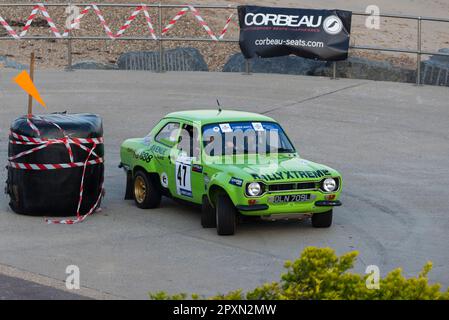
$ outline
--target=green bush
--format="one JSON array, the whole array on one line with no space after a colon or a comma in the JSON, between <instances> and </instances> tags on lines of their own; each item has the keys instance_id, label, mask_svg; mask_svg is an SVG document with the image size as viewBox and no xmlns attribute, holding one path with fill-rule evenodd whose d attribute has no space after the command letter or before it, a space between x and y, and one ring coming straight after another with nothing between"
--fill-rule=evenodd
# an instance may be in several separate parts
<instances>
[{"instance_id":1,"label":"green bush","mask_svg":"<svg viewBox=\"0 0 449 320\"><path fill-rule=\"evenodd\" d=\"M210 297L210 299L225 300L306 300L310 299L347 300L428 300L449 299L449 289L445 292L440 291L441 284L429 284L427 275L432 270L432 263L428 262L416 278L405 279L400 268L392 271L384 278L380 279L378 289L367 289L366 282L369 275L363 275L347 272L354 267L358 252L350 252L338 257L332 249L324 248L306 247L298 260L285 262L285 268L287 272L282 275L279 282L267 283L246 293L241 290L232 291L226 294ZM149 295L151 299L164 300L178 300L187 298L187 294L179 294L171 296L163 292ZM199 299L199 295L192 295L192 299Z\"/></svg>"}]
</instances>

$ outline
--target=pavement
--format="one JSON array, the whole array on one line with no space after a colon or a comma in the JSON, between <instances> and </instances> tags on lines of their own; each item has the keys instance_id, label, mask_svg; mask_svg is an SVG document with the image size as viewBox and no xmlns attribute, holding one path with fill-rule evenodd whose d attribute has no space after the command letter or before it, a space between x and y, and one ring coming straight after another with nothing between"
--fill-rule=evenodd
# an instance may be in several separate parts
<instances>
[{"instance_id":1,"label":"pavement","mask_svg":"<svg viewBox=\"0 0 449 320\"><path fill-rule=\"evenodd\" d=\"M82 296L61 290L56 289L52 287L41 285L35 282L23 280L24 279L5 276L0 274L0 300L74 300L82 300L87 299Z\"/></svg>"},{"instance_id":2,"label":"pavement","mask_svg":"<svg viewBox=\"0 0 449 320\"><path fill-rule=\"evenodd\" d=\"M382 274L401 266L406 276L416 276L427 260L434 263L429 279L449 287L449 201L449 130L449 89L441 87L419 87L409 84L281 75L209 73L162 73L115 71L38 71L35 81L48 105L48 111L93 112L103 116L106 142L106 194L102 212L77 225L46 225L42 218L17 215L10 210L6 196L0 194L0 264L14 270L14 277L21 278L26 273L28 282L45 277L60 285L66 280L65 270L68 265L77 265L80 269L81 285L91 298L147 299L148 293L163 290L171 293L184 292L210 295L240 288L247 290L266 282L279 279L285 260L295 259L306 246L331 247L339 254L354 250L361 252L354 270L363 273L368 265L378 265ZM202 229L199 211L164 199L159 209L141 211L130 201L124 201L125 176L117 166L119 162L119 145L126 138L144 136L167 112L190 109L215 108L218 97L223 108L267 113L281 123L303 158L326 164L340 171L344 177L343 206L334 210L334 225L329 229L313 229L308 221L250 222L239 227L234 237L218 237L214 229ZM27 97L11 80L17 72L3 69L0 73L0 163L7 163L8 126L13 119L25 113ZM1 169L0 180L6 181L6 170ZM48 112L36 105L36 112Z\"/></svg>"}]
</instances>

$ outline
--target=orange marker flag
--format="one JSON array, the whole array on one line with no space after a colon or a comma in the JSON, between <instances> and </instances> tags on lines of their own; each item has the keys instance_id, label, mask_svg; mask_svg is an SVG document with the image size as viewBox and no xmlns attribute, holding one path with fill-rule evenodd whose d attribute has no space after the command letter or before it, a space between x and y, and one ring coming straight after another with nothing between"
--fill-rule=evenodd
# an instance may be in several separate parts
<instances>
[{"instance_id":1,"label":"orange marker flag","mask_svg":"<svg viewBox=\"0 0 449 320\"><path fill-rule=\"evenodd\" d=\"M13 79L23 90L39 102L42 106L46 108L46 104L45 103L40 96L39 92L38 91L30 77L28 73L24 70L17 76Z\"/></svg>"}]
</instances>

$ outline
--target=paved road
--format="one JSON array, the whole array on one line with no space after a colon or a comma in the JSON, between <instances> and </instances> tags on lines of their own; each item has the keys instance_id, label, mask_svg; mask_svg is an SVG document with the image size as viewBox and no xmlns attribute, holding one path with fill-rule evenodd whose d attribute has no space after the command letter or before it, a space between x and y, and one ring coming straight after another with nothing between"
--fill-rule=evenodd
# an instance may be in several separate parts
<instances>
[{"instance_id":1,"label":"paved road","mask_svg":"<svg viewBox=\"0 0 449 320\"><path fill-rule=\"evenodd\" d=\"M58 72L44 71L37 74L36 81L51 111L96 112L104 118L106 145L106 196L103 211L80 225L70 226L45 225L42 219L13 214L8 207L6 196L0 195L0 263L61 280L65 279L65 267L71 263L80 266L82 285L121 297L146 299L148 291L193 292L209 295L237 288L248 289L267 281L278 279L284 260L295 259L305 246L330 246L340 254L352 250L361 251L355 271L363 272L369 264L378 264L383 274L400 265L408 276L416 275L427 260L435 262L430 279L449 286L449 202L449 130L449 89L437 87L417 87L407 84L345 80L334 81L323 78L274 75L254 75L203 73L91 72ZM124 201L124 175L117 167L119 159L119 145L125 138L145 135L164 114L177 110L215 107L217 97L225 108L265 112L281 122L304 158L325 163L339 170L345 177L344 206L335 211L334 226L330 230L312 229L309 222L253 222L243 225L234 237L218 237L214 230L201 229L198 211L164 200L160 209L146 211L137 209L131 201ZM2 70L0 74L0 162L6 163L8 126L12 119L25 112L27 97L11 82L14 72ZM1 181L5 181L5 171L1 170Z\"/></svg>"},{"instance_id":2,"label":"paved road","mask_svg":"<svg viewBox=\"0 0 449 320\"><path fill-rule=\"evenodd\" d=\"M0 275L0 300L49 300L47 299L56 300L85 300L86 298L82 296L39 284L18 278Z\"/></svg>"}]
</instances>

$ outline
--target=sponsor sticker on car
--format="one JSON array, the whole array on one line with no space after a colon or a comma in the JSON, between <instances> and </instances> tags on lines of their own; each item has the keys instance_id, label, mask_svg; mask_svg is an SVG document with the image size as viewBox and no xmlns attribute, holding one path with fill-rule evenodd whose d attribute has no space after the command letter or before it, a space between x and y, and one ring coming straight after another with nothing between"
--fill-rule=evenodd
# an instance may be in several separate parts
<instances>
[{"instance_id":1,"label":"sponsor sticker on car","mask_svg":"<svg viewBox=\"0 0 449 320\"><path fill-rule=\"evenodd\" d=\"M229 182L231 184L236 186L241 187L243 183L243 180L238 178L232 177Z\"/></svg>"},{"instance_id":2,"label":"sponsor sticker on car","mask_svg":"<svg viewBox=\"0 0 449 320\"><path fill-rule=\"evenodd\" d=\"M191 168L192 164L191 163L192 159L188 157L179 156L176 161L175 168L176 185L177 193L182 196L193 197L192 193L191 176Z\"/></svg>"},{"instance_id":3,"label":"sponsor sticker on car","mask_svg":"<svg viewBox=\"0 0 449 320\"><path fill-rule=\"evenodd\" d=\"M222 123L224 124L219 124L220 128L223 134L224 133L228 133L233 132L233 131L229 123Z\"/></svg>"},{"instance_id":4,"label":"sponsor sticker on car","mask_svg":"<svg viewBox=\"0 0 449 320\"><path fill-rule=\"evenodd\" d=\"M258 122L254 122L253 121L252 126L255 131L259 131L261 132L265 131L263 126L262 123Z\"/></svg>"}]
</instances>

